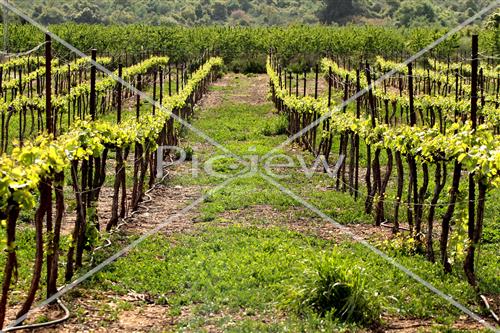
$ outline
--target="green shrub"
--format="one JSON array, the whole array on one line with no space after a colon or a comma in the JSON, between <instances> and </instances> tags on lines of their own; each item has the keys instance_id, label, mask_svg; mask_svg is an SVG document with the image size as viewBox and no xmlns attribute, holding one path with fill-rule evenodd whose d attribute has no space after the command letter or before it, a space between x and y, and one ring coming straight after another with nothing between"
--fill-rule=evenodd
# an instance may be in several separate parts
<instances>
[{"instance_id":1,"label":"green shrub","mask_svg":"<svg viewBox=\"0 0 500 333\"><path fill-rule=\"evenodd\" d=\"M194 152L193 148L190 146L186 146L181 148L184 150L185 156L185 161L192 161ZM182 155L180 151L176 151L175 154L175 156L177 160L181 158L182 156Z\"/></svg>"},{"instance_id":2,"label":"green shrub","mask_svg":"<svg viewBox=\"0 0 500 333\"><path fill-rule=\"evenodd\" d=\"M193 157L193 148L191 146L187 146L183 148L185 149L184 150L186 154L186 161L192 161Z\"/></svg>"},{"instance_id":3,"label":"green shrub","mask_svg":"<svg viewBox=\"0 0 500 333\"><path fill-rule=\"evenodd\" d=\"M283 135L287 133L288 123L286 116L279 116L281 117L274 118L271 120L267 122L262 130L262 134L266 136L268 136Z\"/></svg>"},{"instance_id":4,"label":"green shrub","mask_svg":"<svg viewBox=\"0 0 500 333\"><path fill-rule=\"evenodd\" d=\"M240 73L247 74L249 73L258 74L266 73L266 69L265 65L266 63L266 59L264 55L260 54L255 56L254 58L246 59L235 59L228 65L229 69L236 73Z\"/></svg>"},{"instance_id":5,"label":"green shrub","mask_svg":"<svg viewBox=\"0 0 500 333\"><path fill-rule=\"evenodd\" d=\"M355 267L348 268L340 266L334 261L333 257L325 255L312 264L312 268L306 270L302 280L295 285L288 297L288 302L292 309L300 315L307 315L311 313L324 317L335 319L340 321L372 326L378 324L378 319L380 315L380 306L374 302L374 300L368 297L365 285L365 280L362 274L361 268Z\"/></svg>"}]
</instances>

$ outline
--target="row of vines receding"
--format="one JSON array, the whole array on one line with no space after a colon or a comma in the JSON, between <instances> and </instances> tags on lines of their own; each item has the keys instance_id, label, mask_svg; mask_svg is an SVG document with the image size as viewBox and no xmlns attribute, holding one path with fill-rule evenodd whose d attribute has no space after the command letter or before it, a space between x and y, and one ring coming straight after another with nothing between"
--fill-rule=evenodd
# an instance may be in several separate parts
<instances>
[{"instance_id":1,"label":"row of vines receding","mask_svg":"<svg viewBox=\"0 0 500 333\"><path fill-rule=\"evenodd\" d=\"M287 115L289 134L303 133L293 141L316 156L323 155L327 161L339 156L340 166L334 180L336 190L350 193L358 201L363 200L365 213L373 215L375 226L389 227L396 233L404 233L414 252L425 256L430 262L440 262L445 272L450 273L454 266L450 257L450 234L465 230L458 252L462 253L462 267L468 282L477 287L476 269L478 252L481 242L488 191L500 187L500 151L500 120L499 99L500 77L498 68L486 61L480 61L477 36L473 36L470 63L455 63L449 59L444 62L428 56L408 64L387 60L379 56L371 63L342 57L326 57L312 70L315 77L313 94L309 93L307 71L300 73L286 69L282 64L280 55L273 49L269 54L267 64L272 99L279 112ZM320 92L319 76L326 80L326 87Z\"/></svg>"},{"instance_id":2,"label":"row of vines receding","mask_svg":"<svg viewBox=\"0 0 500 333\"><path fill-rule=\"evenodd\" d=\"M4 270L0 303L0 329L6 319L10 289L17 282L18 256L16 233L22 224L21 217L33 211L34 241L33 270L22 305L16 309L16 318L22 318L32 307L40 290L44 285L47 298L56 294L61 283L70 281L98 247L102 247L108 234L120 227L131 214L138 209L146 194L157 183L157 157L157 147L178 145L183 126L192 117L195 105L206 91L210 83L218 77L223 60L206 52L184 63L172 63L166 55L157 52L126 58L109 55L100 58L93 49L91 58L73 59L54 57L52 41L47 37L44 54L15 58L0 65L1 124L0 147L0 218L6 233L5 247L7 254ZM112 183L112 205L106 221L99 220L98 204L105 182ZM63 222L69 215L74 216L73 230L66 235L62 234ZM118 81L99 70L99 65L111 68ZM145 103L142 91L146 91L151 103ZM68 208L68 199L75 204ZM129 178L132 186L126 185Z\"/></svg>"}]
</instances>

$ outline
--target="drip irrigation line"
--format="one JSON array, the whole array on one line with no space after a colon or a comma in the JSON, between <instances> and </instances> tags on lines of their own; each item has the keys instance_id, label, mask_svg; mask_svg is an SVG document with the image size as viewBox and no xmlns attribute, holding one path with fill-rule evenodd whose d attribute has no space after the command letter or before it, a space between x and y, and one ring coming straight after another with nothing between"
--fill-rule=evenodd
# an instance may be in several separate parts
<instances>
[{"instance_id":1,"label":"drip irrigation line","mask_svg":"<svg viewBox=\"0 0 500 333\"><path fill-rule=\"evenodd\" d=\"M349 82L336 77L333 73L332 75L327 75L327 78L329 78L333 80L339 84L340 84L345 87L345 85L350 85Z\"/></svg>"},{"instance_id":2,"label":"drip irrigation line","mask_svg":"<svg viewBox=\"0 0 500 333\"><path fill-rule=\"evenodd\" d=\"M399 202L400 205L406 207L406 208L418 206L419 207L443 207L450 206L450 203L439 203L433 204L427 203L409 204L403 200L399 201L395 200L388 200L384 199L384 203L390 203L395 204ZM349 189L363 196L370 198L375 199L379 197L378 195L370 195L354 188L340 178L336 177L331 178L338 180L341 184L346 186ZM456 201L454 205L458 205L468 203L473 201L469 200L464 200L462 201ZM328 186L327 189L337 189L332 186ZM472 202L478 203L480 199L476 199Z\"/></svg>"},{"instance_id":3,"label":"drip irrigation line","mask_svg":"<svg viewBox=\"0 0 500 333\"><path fill-rule=\"evenodd\" d=\"M381 226L384 227L394 229L394 225L391 225L391 222L387 221L385 221L381 223ZM410 229L405 227L399 226L398 225L398 230L410 231Z\"/></svg>"},{"instance_id":4,"label":"drip irrigation line","mask_svg":"<svg viewBox=\"0 0 500 333\"><path fill-rule=\"evenodd\" d=\"M108 234L111 235L118 231L123 226L128 224L128 220L132 219L136 214L145 212L149 212L149 207L144 205L153 201L153 200L149 193L150 193L159 185L163 183L163 182L170 174L167 170L163 170L166 174L150 188L144 194L148 199L141 201L138 207L144 210L143 211L137 210L133 211L127 216L121 219L121 223L118 223L117 226L112 229ZM94 260L94 254L98 251L108 247L112 245L111 239L107 238L105 240L107 244L98 247L93 250L91 260L91 265Z\"/></svg>"},{"instance_id":5,"label":"drip irrigation line","mask_svg":"<svg viewBox=\"0 0 500 333\"><path fill-rule=\"evenodd\" d=\"M409 77L410 75L401 72L400 70L396 69L391 69L396 71L397 74L398 72L400 76L394 76L396 77L390 76L384 76L384 79L390 78ZM423 70L429 70L430 73L440 75L447 74L445 73L449 70L445 69L441 71L436 71L430 68L423 68ZM385 73L384 71L380 71L374 68L368 68L364 69L376 75L384 75ZM428 78L428 76L426 75L418 75L414 74L412 75L411 76L413 78ZM345 70L345 67L341 67L344 68ZM420 69L422 69L421 66ZM416 69L418 68L413 68Z\"/></svg>"},{"instance_id":6,"label":"drip irrigation line","mask_svg":"<svg viewBox=\"0 0 500 333\"><path fill-rule=\"evenodd\" d=\"M30 324L24 325L5 328L0 331L3 332L13 332L13 331L29 329L31 330L55 325L61 323L65 321L69 318L71 314L69 310L66 306L60 299L61 298L56 298L56 301L58 305L64 312L64 317L60 318L47 322ZM65 285L58 288L58 291L65 287Z\"/></svg>"},{"instance_id":7,"label":"drip irrigation line","mask_svg":"<svg viewBox=\"0 0 500 333\"><path fill-rule=\"evenodd\" d=\"M463 61L469 61L485 59L500 59L500 56L488 55L484 55L480 53L479 53L481 56L477 58L465 58L461 57L460 59Z\"/></svg>"}]
</instances>

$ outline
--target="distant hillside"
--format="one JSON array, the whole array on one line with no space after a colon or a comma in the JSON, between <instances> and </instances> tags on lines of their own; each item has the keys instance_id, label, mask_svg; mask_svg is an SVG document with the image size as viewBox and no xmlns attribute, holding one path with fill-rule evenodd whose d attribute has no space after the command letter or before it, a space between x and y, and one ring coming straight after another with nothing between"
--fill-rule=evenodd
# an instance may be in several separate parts
<instances>
[{"instance_id":1,"label":"distant hillside","mask_svg":"<svg viewBox=\"0 0 500 333\"><path fill-rule=\"evenodd\" d=\"M388 24L393 24L399 26L416 26L435 25L446 26L455 25L465 20L492 3L492 0L324 0L324 4L321 10L317 13L320 20L325 23L330 23L335 22L339 23L358 22Z\"/></svg>"},{"instance_id":2,"label":"distant hillside","mask_svg":"<svg viewBox=\"0 0 500 333\"><path fill-rule=\"evenodd\" d=\"M70 21L81 23L125 24L140 23L155 25L182 25L187 26L217 24L232 25L273 25L325 23L330 24L365 23L387 25L410 26L434 25L445 26L455 25L471 16L493 0L336 0L164 0L8 0L45 24L52 24Z\"/></svg>"}]
</instances>

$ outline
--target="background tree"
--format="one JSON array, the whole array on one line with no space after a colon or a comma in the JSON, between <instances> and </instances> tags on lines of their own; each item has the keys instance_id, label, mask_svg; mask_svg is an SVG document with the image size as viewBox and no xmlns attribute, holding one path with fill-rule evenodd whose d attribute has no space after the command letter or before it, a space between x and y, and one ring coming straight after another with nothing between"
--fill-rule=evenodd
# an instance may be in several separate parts
<instances>
[{"instance_id":1,"label":"background tree","mask_svg":"<svg viewBox=\"0 0 500 333\"><path fill-rule=\"evenodd\" d=\"M231 20L230 22L234 25L243 26L249 26L251 23L251 19L247 14L245 11L239 9L232 12L230 16Z\"/></svg>"},{"instance_id":2,"label":"background tree","mask_svg":"<svg viewBox=\"0 0 500 333\"><path fill-rule=\"evenodd\" d=\"M101 23L101 21L94 11L87 7L85 7L82 11L78 13L74 16L73 20L78 23L87 23L92 24Z\"/></svg>"},{"instance_id":3,"label":"background tree","mask_svg":"<svg viewBox=\"0 0 500 333\"><path fill-rule=\"evenodd\" d=\"M426 0L419 0L417 1L411 1L404 2L401 6L395 13L395 17L398 25L403 26L434 24L439 23L439 18L430 2Z\"/></svg>"},{"instance_id":4,"label":"background tree","mask_svg":"<svg viewBox=\"0 0 500 333\"><path fill-rule=\"evenodd\" d=\"M214 2L212 5L212 12L211 16L214 20L218 21L222 21L226 20L227 16L227 9L225 4L221 2Z\"/></svg>"},{"instance_id":5,"label":"background tree","mask_svg":"<svg viewBox=\"0 0 500 333\"><path fill-rule=\"evenodd\" d=\"M57 8L51 7L45 7L42 11L40 15L39 14L38 19L46 24L55 24L62 23L66 20L64 19L65 15L62 11Z\"/></svg>"},{"instance_id":6,"label":"background tree","mask_svg":"<svg viewBox=\"0 0 500 333\"><path fill-rule=\"evenodd\" d=\"M204 10L201 4L197 4L195 8L195 14L197 19L198 19L202 18L204 14Z\"/></svg>"},{"instance_id":7,"label":"background tree","mask_svg":"<svg viewBox=\"0 0 500 333\"><path fill-rule=\"evenodd\" d=\"M329 24L334 22L339 23L346 23L350 16L357 15L361 15L362 9L360 5L357 0L324 0L324 6L318 13L318 17L321 22Z\"/></svg>"},{"instance_id":8,"label":"background tree","mask_svg":"<svg viewBox=\"0 0 500 333\"><path fill-rule=\"evenodd\" d=\"M500 28L500 10L497 10L489 16L485 22L485 27L492 30Z\"/></svg>"}]
</instances>

